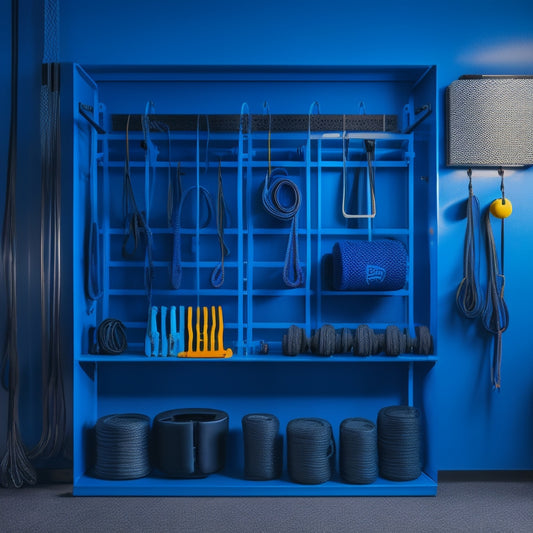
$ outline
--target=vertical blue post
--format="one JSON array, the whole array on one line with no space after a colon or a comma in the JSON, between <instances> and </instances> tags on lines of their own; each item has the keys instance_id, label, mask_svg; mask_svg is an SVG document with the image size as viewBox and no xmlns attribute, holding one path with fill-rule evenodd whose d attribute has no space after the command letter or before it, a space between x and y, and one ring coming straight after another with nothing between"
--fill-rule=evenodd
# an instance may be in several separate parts
<instances>
[{"instance_id":1,"label":"vertical blue post","mask_svg":"<svg viewBox=\"0 0 533 533\"><path fill-rule=\"evenodd\" d=\"M411 361L408 364L408 405L413 407L414 403L414 391L413 387L414 379L414 363L415 362Z\"/></svg>"},{"instance_id":2,"label":"vertical blue post","mask_svg":"<svg viewBox=\"0 0 533 533\"><path fill-rule=\"evenodd\" d=\"M109 150L107 134L95 134L94 131L92 135L98 135L95 141L95 151L91 153L96 156L98 147L98 140L102 145L103 163L101 193L101 197L99 194L98 179L98 166L96 166L95 178L91 177L91 187L93 186L92 181L94 181L95 192L94 196L97 210L94 215L98 218L98 206L100 197L103 204L102 212L104 213L101 229L103 233L102 238L103 247L101 259L102 264L97 266L102 269L102 288L103 292L101 306L102 317L109 317L109 297L110 279L108 266L110 263L110 223L109 219L110 207L110 197L109 190L110 186L109 173Z\"/></svg>"},{"instance_id":3,"label":"vertical blue post","mask_svg":"<svg viewBox=\"0 0 533 533\"><path fill-rule=\"evenodd\" d=\"M413 270L414 262L414 179L414 133L408 135L408 149L407 153L408 161L408 178L409 182L408 186L409 196L408 201L409 205L408 214L409 218L408 223L409 227L408 246L409 267L408 274L408 327L411 335L414 336L414 274Z\"/></svg>"},{"instance_id":4,"label":"vertical blue post","mask_svg":"<svg viewBox=\"0 0 533 533\"><path fill-rule=\"evenodd\" d=\"M193 237L194 241L195 255L194 259L195 263L196 281L195 279L196 295L196 307L200 307L200 287L201 289L200 280L200 265L199 261L200 255L200 197L200 124L200 115L197 116L196 154L196 195L195 199L196 205L196 217L195 234Z\"/></svg>"},{"instance_id":5,"label":"vertical blue post","mask_svg":"<svg viewBox=\"0 0 533 533\"><path fill-rule=\"evenodd\" d=\"M317 256L319 260L322 256L322 203L321 199L323 182L322 184L322 139L318 137L317 142L317 223ZM318 275L317 278L317 310L315 324L311 325L313 327L318 327L318 324L322 324L322 276ZM311 336L311 331L307 331L307 335Z\"/></svg>"},{"instance_id":6,"label":"vertical blue post","mask_svg":"<svg viewBox=\"0 0 533 533\"><path fill-rule=\"evenodd\" d=\"M253 138L251 126L251 114L248 115L247 147L246 181L247 201L247 244L248 250L246 274L247 310L247 323L246 354L250 354L253 340L253 291L254 287L253 282L254 234L252 195L253 182Z\"/></svg>"}]
</instances>

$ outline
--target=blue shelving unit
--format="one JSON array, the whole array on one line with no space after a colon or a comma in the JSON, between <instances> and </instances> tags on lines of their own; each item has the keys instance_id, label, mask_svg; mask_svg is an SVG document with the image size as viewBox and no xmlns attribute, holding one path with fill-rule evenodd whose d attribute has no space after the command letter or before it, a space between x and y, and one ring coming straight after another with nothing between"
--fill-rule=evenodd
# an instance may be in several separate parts
<instances>
[{"instance_id":1,"label":"blue shelving unit","mask_svg":"<svg viewBox=\"0 0 533 533\"><path fill-rule=\"evenodd\" d=\"M72 98L63 119L73 143L70 155L73 253L72 286L74 383L74 495L431 495L436 493L436 472L426 472L416 481L399 483L381 479L371 485L353 486L338 478L317 487L290 483L285 472L278 482L251 482L243 479L241 417L250 412L271 412L280 418L283 430L290 419L302 416L322 416L330 421L336 433L343 418L360 415L375 420L380 407L407 403L424 410L425 378L437 361L437 354L357 357L347 353L324 357L307 353L288 358L281 353L281 338L292 323L311 333L324 324L353 328L362 323L379 330L392 323L413 333L420 323L436 331L434 233L426 232L436 217L435 121L432 117L408 133L403 115L413 121L421 104L437 105L434 67L266 68L103 68L72 65L64 73ZM223 408L230 416L230 443L225 470L201 480L166 479L156 475L132 481L106 481L91 476L94 448L90 435L98 418L109 413L140 412L153 417L163 410L195 406ZM143 356L147 319L147 294L144 284L145 261L142 250L131 260L121 256L124 229L122 195L126 135L119 118L142 115L146 101L154 102L157 114L168 116L194 115L198 128L151 132L150 137L157 149L157 158L148 159L144 132L133 126L128 132L131 176L136 199L148 222L153 236L153 305L222 306L224 313L224 344L235 353L230 359L193 359ZM395 238L407 249L409 266L407 283L401 291L333 291L323 260L338 239ZM310 95L333 115L353 114L355 97L384 115L399 115L397 131L318 130L314 128L292 131L255 131L242 125L254 114L266 114L264 103L281 115L309 114ZM290 224L270 217L261 204L261 191L269 168L285 168L301 192L297 239L304 280L297 289L283 284L282 274ZM350 220L342 216L343 176L365 176L364 140L375 141L376 218ZM180 226L182 282L177 290L169 282L174 233L168 222L168 186L180 164L182 191L191 189ZM220 263L220 245L214 220L204 226L201 220L206 215L202 186L216 200L219 167L223 181L224 197L230 212L223 235L230 252L224 261L224 284L217 289L210 284L211 271ZM120 356L90 354L90 330L106 317L121 319L128 331L128 351ZM101 245L102 296L94 302L86 295L87 223L96 218ZM209 127L207 116L237 115L239 127L227 132ZM92 103L95 119L106 131L98 133L77 111L79 102ZM367 194L359 208L367 211L372 206Z\"/></svg>"}]
</instances>

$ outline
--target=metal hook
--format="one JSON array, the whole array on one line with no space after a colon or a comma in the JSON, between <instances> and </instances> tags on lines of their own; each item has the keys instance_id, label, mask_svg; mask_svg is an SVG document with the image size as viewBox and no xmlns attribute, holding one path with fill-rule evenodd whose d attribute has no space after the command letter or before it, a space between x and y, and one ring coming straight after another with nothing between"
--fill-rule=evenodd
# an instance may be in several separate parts
<instances>
[{"instance_id":1,"label":"metal hook","mask_svg":"<svg viewBox=\"0 0 533 533\"><path fill-rule=\"evenodd\" d=\"M499 177L500 175L501 181L500 188L502 195L502 205L505 205L505 199L504 180L504 171L502 167L499 167L498 172Z\"/></svg>"}]
</instances>

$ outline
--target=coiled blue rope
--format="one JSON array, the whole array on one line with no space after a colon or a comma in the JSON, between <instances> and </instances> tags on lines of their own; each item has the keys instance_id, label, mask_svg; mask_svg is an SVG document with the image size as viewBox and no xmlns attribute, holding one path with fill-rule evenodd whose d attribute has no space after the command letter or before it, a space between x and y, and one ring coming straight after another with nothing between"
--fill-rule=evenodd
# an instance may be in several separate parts
<instances>
[{"instance_id":1,"label":"coiled blue rope","mask_svg":"<svg viewBox=\"0 0 533 533\"><path fill-rule=\"evenodd\" d=\"M458 287L456 294L456 303L458 308L466 318L474 318L480 315L483 310L483 299L481 290L478 284L480 259L479 261L479 249L476 244L479 242L480 222L480 206L478 198L473 194L472 181L472 173L470 169L468 170L469 182L469 196L467 202L467 223L464 247L463 272L463 278Z\"/></svg>"},{"instance_id":2,"label":"coiled blue rope","mask_svg":"<svg viewBox=\"0 0 533 533\"><path fill-rule=\"evenodd\" d=\"M295 288L301 286L304 281L303 269L300 264L298 246L298 213L301 203L301 194L296 184L288 178L287 170L282 168L278 168L273 170L270 174L267 173L264 184L262 196L263 205L268 213L279 220L291 222L291 227L283 270L283 278L284 282L288 287Z\"/></svg>"}]
</instances>

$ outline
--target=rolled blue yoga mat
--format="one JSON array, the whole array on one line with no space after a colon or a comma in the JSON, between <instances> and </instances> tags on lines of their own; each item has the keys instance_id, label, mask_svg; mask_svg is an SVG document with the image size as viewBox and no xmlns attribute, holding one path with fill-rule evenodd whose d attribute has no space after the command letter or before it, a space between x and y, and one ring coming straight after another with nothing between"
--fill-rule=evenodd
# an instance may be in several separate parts
<instances>
[{"instance_id":1,"label":"rolled blue yoga mat","mask_svg":"<svg viewBox=\"0 0 533 533\"><path fill-rule=\"evenodd\" d=\"M408 271L408 256L404 245L399 241L391 239L383 239L374 241L354 240L347 240L334 243L332 254L333 274L333 286L335 290L382 291L390 291L402 289L405 285Z\"/></svg>"}]
</instances>

